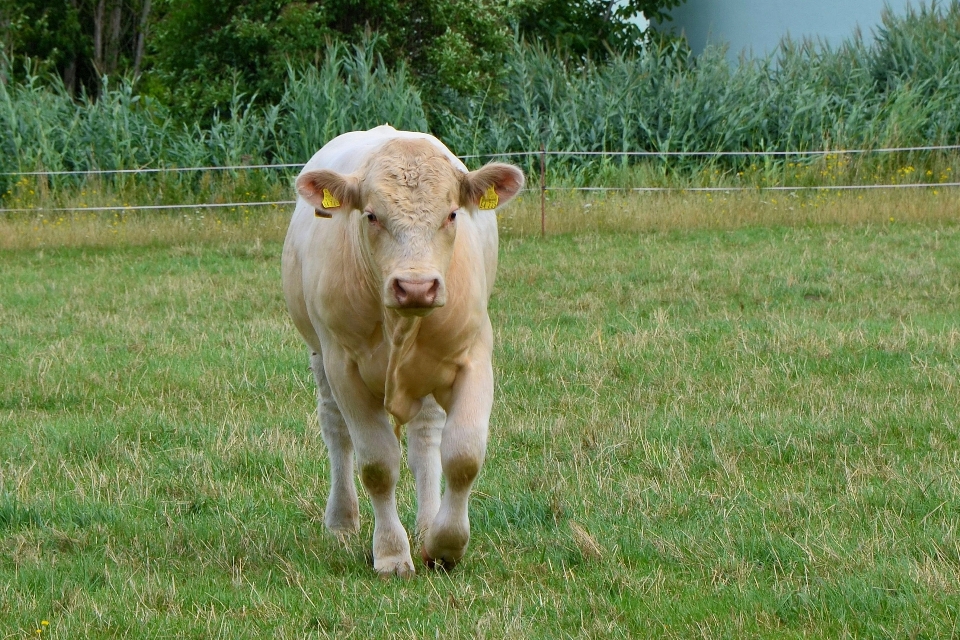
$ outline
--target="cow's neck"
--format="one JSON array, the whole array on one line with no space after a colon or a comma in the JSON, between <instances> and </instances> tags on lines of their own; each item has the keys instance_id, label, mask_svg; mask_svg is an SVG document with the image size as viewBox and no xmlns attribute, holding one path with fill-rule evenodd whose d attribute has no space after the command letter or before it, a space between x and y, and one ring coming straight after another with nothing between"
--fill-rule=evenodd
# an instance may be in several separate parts
<instances>
[{"instance_id":1,"label":"cow's neck","mask_svg":"<svg viewBox=\"0 0 960 640\"><path fill-rule=\"evenodd\" d=\"M391 310L386 310L383 327L385 337L389 346L389 352L385 383L385 407L397 420L400 424L404 424L413 418L420 409L420 399L412 397L402 382L401 370L415 355L415 346L422 322L422 317L404 317Z\"/></svg>"},{"instance_id":2,"label":"cow's neck","mask_svg":"<svg viewBox=\"0 0 960 640\"><path fill-rule=\"evenodd\" d=\"M414 396L403 382L402 370L417 358L415 347L423 319L416 316L403 316L391 309L383 309L383 334L388 347L388 361L385 380L385 394L384 405L388 412L392 414L399 424L406 424L420 411L421 399ZM373 258L361 236L360 225L353 225L354 239L353 247L359 247L359 252L356 256L357 267L363 281L362 284L371 300L376 300L376 304L382 304L381 300L383 284L379 270L375 268Z\"/></svg>"},{"instance_id":3,"label":"cow's neck","mask_svg":"<svg viewBox=\"0 0 960 640\"><path fill-rule=\"evenodd\" d=\"M383 284L377 270L374 266L373 258L366 243L362 237L361 224L356 221L351 221L349 228L351 242L347 244L353 248L352 254L354 265L354 272L359 273L361 281L360 285L369 297L379 303Z\"/></svg>"}]
</instances>

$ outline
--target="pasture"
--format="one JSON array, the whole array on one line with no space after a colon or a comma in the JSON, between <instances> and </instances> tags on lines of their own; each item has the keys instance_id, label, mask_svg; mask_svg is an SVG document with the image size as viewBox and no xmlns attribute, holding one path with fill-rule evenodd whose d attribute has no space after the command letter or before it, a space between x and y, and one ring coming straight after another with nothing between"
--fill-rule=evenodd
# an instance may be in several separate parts
<instances>
[{"instance_id":1,"label":"pasture","mask_svg":"<svg viewBox=\"0 0 960 640\"><path fill-rule=\"evenodd\" d=\"M410 582L378 580L369 564L370 509L362 499L363 532L344 547L321 527L328 476L305 351L283 308L278 266L287 210L173 215L9 216L0 227L0 637L111 638L286 638L949 637L960 623L960 193L926 190L909 193L607 196L551 195L547 238L539 238L539 213L534 195L503 213L500 274L492 302L497 390L488 455L471 503L472 540L464 563L448 575L423 569ZM398 491L401 516L409 531L414 515L412 477L405 469Z\"/></svg>"}]
</instances>

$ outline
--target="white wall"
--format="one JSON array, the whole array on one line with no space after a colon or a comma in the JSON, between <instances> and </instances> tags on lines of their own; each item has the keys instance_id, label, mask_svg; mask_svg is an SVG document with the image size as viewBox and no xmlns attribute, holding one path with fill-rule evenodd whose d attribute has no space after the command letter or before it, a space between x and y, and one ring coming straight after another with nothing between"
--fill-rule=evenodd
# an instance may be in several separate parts
<instances>
[{"instance_id":1,"label":"white wall","mask_svg":"<svg viewBox=\"0 0 960 640\"><path fill-rule=\"evenodd\" d=\"M885 5L900 14L908 3L918 8L918 0L902 0L687 0L684 4L672 11L673 20L664 26L684 33L694 51L699 54L707 43L725 42L729 43L728 58L734 62L742 51L759 56L774 50L782 37L787 34L797 40L807 37L815 39L820 38L834 45L851 36L858 25L866 39L872 36L874 27L880 24L881 13Z\"/></svg>"}]
</instances>

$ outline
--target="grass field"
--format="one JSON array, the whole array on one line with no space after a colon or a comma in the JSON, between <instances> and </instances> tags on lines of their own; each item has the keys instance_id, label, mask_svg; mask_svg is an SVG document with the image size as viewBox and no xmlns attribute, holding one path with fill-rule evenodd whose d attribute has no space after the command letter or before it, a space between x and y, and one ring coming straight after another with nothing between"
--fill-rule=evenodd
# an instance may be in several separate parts
<instances>
[{"instance_id":1,"label":"grass field","mask_svg":"<svg viewBox=\"0 0 960 640\"><path fill-rule=\"evenodd\" d=\"M450 574L420 571L412 582L378 580L369 564L370 509L364 504L362 535L344 548L321 528L327 475L305 351L283 309L278 262L286 213L120 217L7 218L0 223L0 636L68 638L283 638L952 637L960 626L960 236L957 192L925 192L785 198L767 195L611 197L552 196L548 237L540 240L538 203L532 196L504 214L500 276L492 304L498 387L489 453L471 505L473 536L465 562ZM400 516L410 529L414 516L412 477L405 471L400 486Z\"/></svg>"}]
</instances>

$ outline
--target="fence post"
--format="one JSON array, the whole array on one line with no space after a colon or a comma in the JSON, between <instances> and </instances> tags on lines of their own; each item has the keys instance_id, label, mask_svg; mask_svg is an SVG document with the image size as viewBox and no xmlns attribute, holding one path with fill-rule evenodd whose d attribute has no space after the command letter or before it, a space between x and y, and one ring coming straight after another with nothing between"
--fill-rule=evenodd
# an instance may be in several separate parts
<instances>
[{"instance_id":1,"label":"fence post","mask_svg":"<svg viewBox=\"0 0 960 640\"><path fill-rule=\"evenodd\" d=\"M545 174L546 155L545 150L545 145L541 144L540 165L541 170L540 174L541 204L541 238L545 238L545 193L546 189Z\"/></svg>"}]
</instances>

